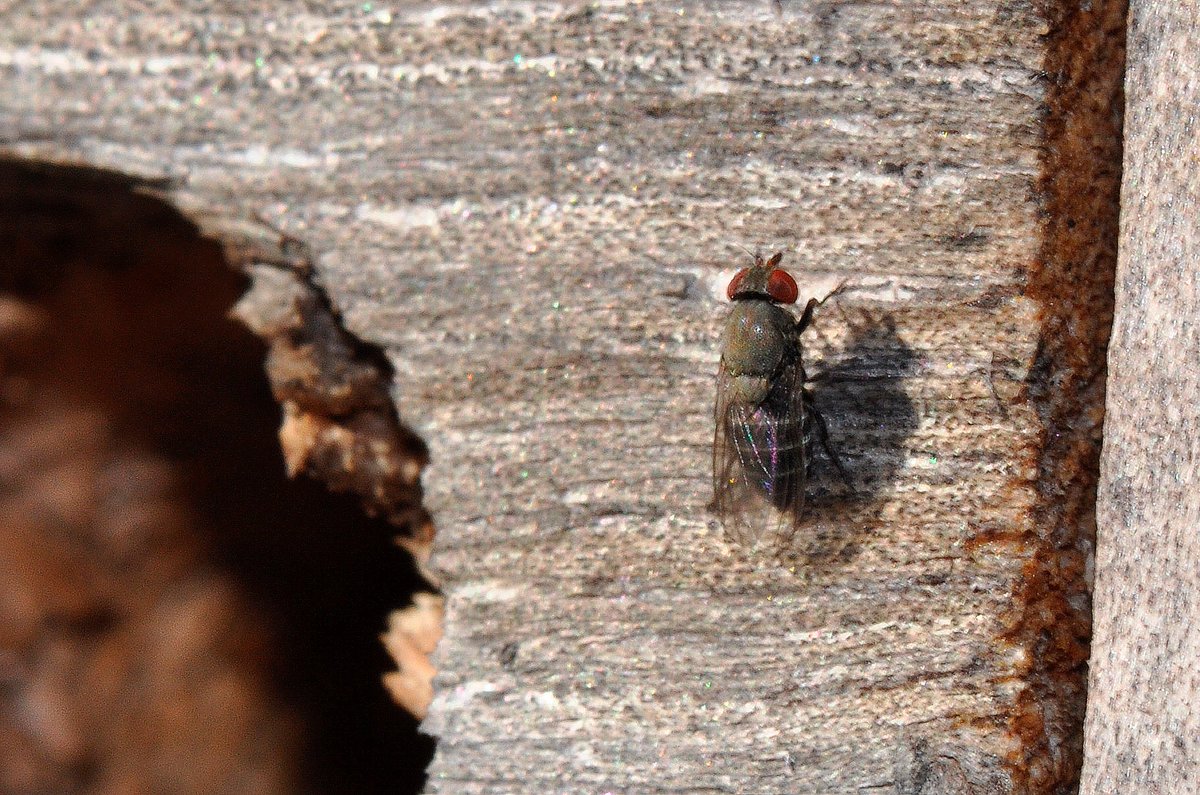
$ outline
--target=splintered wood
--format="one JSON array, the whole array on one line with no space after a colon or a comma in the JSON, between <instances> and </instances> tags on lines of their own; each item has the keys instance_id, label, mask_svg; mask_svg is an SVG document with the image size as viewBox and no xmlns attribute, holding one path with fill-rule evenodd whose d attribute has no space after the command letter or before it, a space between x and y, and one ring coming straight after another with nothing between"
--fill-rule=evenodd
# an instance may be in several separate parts
<instances>
[{"instance_id":1,"label":"splintered wood","mask_svg":"<svg viewBox=\"0 0 1200 795\"><path fill-rule=\"evenodd\" d=\"M7 11L8 139L17 153L60 152L139 173L166 171L192 192L257 215L312 247L317 278L353 333L387 351L400 413L430 445L425 499L438 528L431 563L448 597L429 730L439 738L430 792L1004 793L1057 791L1077 777L1088 622L1087 571L1113 250L1122 6L1113 1L1061 7L1020 2L615 2L309 5L296 15L94 11ZM856 493L847 496L819 454L803 523L786 549L755 556L727 543L709 511L714 382L728 278L749 260L741 248L784 254L804 301L847 282L804 334L805 368Z\"/></svg>"}]
</instances>

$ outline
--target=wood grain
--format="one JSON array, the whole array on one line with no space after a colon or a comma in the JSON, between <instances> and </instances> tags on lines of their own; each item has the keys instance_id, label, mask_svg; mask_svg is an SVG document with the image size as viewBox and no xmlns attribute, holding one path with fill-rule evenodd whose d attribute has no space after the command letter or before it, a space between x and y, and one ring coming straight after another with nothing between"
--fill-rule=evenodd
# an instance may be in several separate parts
<instances>
[{"instance_id":1,"label":"wood grain","mask_svg":"<svg viewBox=\"0 0 1200 795\"><path fill-rule=\"evenodd\" d=\"M1195 320L1200 314L1200 240L1195 221L1200 210L1200 132L1195 114L1180 111L1200 103L1200 24L1195 5L1134 1L1130 9L1125 165L1114 329L1109 354L1109 395L1099 493L1095 596L1095 637L1091 667L1082 792L1192 792L1200 788L1200 719L1195 708L1200 695L1200 471L1200 341Z\"/></svg>"},{"instance_id":2,"label":"wood grain","mask_svg":"<svg viewBox=\"0 0 1200 795\"><path fill-rule=\"evenodd\" d=\"M440 738L429 787L435 792L1054 792L1076 777L1087 630L1087 561L1115 224L1122 4L727 2L309 4L292 15L124 5L7 10L0 59L7 86L0 116L12 154L73 159L166 178L233 215L255 213L313 250L317 277L353 333L388 353L400 415L423 434L433 458L424 486L439 530L433 560L449 596L431 730ZM707 515L714 377L726 279L747 258L736 246L782 251L805 296L823 294L845 279L850 289L821 310L805 343L818 401L859 493L846 499L818 472L810 522L778 559L742 555Z\"/></svg>"}]
</instances>

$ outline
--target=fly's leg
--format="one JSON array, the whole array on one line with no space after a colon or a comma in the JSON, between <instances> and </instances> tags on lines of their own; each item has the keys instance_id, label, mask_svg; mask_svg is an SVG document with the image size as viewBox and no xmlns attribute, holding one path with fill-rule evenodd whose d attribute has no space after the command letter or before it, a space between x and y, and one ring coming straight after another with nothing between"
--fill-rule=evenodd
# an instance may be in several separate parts
<instances>
[{"instance_id":1,"label":"fly's leg","mask_svg":"<svg viewBox=\"0 0 1200 795\"><path fill-rule=\"evenodd\" d=\"M815 309L827 301L844 292L847 288L847 282L844 281L822 299L811 298L807 303L800 318L797 322L797 334L801 333L808 327L812 320Z\"/></svg>"},{"instance_id":2,"label":"fly's leg","mask_svg":"<svg viewBox=\"0 0 1200 795\"><path fill-rule=\"evenodd\" d=\"M852 494L855 490L846 470L830 443L827 425L822 415L816 408L812 395L807 389L803 389L803 400L806 425L810 417L817 437L824 451L837 470L841 479ZM827 301L844 292L847 288L847 282L843 281L822 299L811 298L807 303L795 327L795 333L797 339L810 324L816 309Z\"/></svg>"},{"instance_id":3,"label":"fly's leg","mask_svg":"<svg viewBox=\"0 0 1200 795\"><path fill-rule=\"evenodd\" d=\"M806 419L811 417L818 440L827 456L831 460L838 472L840 477L851 493L856 492L845 468L830 443L827 425L822 415L816 408L811 393L805 390L803 398L805 406L805 415Z\"/></svg>"},{"instance_id":4,"label":"fly's leg","mask_svg":"<svg viewBox=\"0 0 1200 795\"><path fill-rule=\"evenodd\" d=\"M796 334L802 333L807 328L811 321L815 309L822 302L815 298L811 298L807 303L801 317L797 322Z\"/></svg>"}]
</instances>

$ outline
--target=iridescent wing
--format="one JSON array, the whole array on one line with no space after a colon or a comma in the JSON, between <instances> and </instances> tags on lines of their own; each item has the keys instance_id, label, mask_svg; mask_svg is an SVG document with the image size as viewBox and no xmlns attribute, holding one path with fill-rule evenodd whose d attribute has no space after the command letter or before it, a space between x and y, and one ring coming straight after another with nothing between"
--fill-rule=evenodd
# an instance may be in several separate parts
<instances>
[{"instance_id":1,"label":"iridescent wing","mask_svg":"<svg viewBox=\"0 0 1200 795\"><path fill-rule=\"evenodd\" d=\"M713 456L713 509L722 521L728 539L748 548L762 545L781 546L793 536L803 510L806 468L806 403L804 397L804 373L798 353L780 368L773 380L766 399L758 405L748 405L735 399L730 376L722 364L718 375Z\"/></svg>"}]
</instances>

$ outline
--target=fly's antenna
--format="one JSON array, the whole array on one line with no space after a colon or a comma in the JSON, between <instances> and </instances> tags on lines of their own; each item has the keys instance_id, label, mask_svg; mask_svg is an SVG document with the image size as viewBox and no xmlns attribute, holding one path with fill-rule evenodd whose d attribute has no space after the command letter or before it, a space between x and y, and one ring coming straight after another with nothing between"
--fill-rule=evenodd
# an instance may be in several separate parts
<instances>
[{"instance_id":1,"label":"fly's antenna","mask_svg":"<svg viewBox=\"0 0 1200 795\"><path fill-rule=\"evenodd\" d=\"M743 251L756 263L761 260L761 254L757 252L752 252L742 244L734 242L727 245L735 246Z\"/></svg>"}]
</instances>

